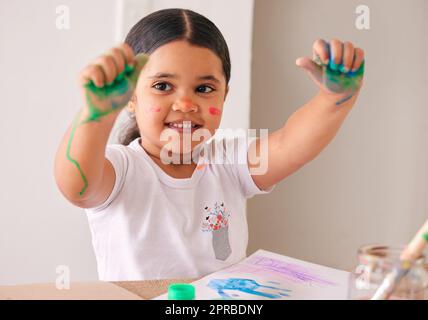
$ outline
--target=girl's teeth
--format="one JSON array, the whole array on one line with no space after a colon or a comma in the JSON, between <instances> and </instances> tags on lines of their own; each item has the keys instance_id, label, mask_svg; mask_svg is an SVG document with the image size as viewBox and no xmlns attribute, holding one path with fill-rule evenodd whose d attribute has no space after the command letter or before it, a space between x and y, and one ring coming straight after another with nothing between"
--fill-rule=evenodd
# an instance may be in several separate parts
<instances>
[{"instance_id":1,"label":"girl's teeth","mask_svg":"<svg viewBox=\"0 0 428 320\"><path fill-rule=\"evenodd\" d=\"M196 128L197 126L196 124L186 123L170 123L170 126L177 128Z\"/></svg>"}]
</instances>

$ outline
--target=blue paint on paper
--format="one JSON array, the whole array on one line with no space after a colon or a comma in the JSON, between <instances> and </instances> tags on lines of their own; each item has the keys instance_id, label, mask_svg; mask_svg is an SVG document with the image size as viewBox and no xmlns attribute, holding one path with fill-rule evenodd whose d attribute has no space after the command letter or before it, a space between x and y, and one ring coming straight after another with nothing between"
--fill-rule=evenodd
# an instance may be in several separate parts
<instances>
[{"instance_id":1,"label":"blue paint on paper","mask_svg":"<svg viewBox=\"0 0 428 320\"><path fill-rule=\"evenodd\" d=\"M236 278L231 278L227 279L211 279L207 286L217 291L218 294L224 299L233 299L233 297L237 297L238 295L234 293L229 295L229 294L225 292L226 290L239 291L245 293L268 298L275 299L290 296L288 294L291 290L284 289L272 286L267 286L258 284L255 280L250 279ZM264 288L268 289L277 290L277 293L269 293L258 291L259 288Z\"/></svg>"}]
</instances>

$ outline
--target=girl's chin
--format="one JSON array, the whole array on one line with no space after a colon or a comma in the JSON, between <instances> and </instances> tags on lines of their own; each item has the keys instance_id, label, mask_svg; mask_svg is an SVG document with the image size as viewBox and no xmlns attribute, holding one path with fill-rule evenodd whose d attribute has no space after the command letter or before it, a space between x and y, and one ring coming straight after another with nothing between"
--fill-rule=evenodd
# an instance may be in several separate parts
<instances>
[{"instance_id":1,"label":"girl's chin","mask_svg":"<svg viewBox=\"0 0 428 320\"><path fill-rule=\"evenodd\" d=\"M160 147L160 149L164 149L170 154L172 153L177 154L184 155L182 154L187 154L196 150L199 145L203 143L203 141L191 141L191 143L187 142L186 142L180 138L180 143L176 142L176 143L170 141L168 142L163 141L159 141Z\"/></svg>"}]
</instances>

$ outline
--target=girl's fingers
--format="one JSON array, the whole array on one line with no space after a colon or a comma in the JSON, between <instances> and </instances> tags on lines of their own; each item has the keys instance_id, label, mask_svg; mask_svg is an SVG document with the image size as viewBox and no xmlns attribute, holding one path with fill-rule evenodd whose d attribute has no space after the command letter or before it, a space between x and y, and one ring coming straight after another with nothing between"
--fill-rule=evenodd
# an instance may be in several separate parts
<instances>
[{"instance_id":1,"label":"girl's fingers","mask_svg":"<svg viewBox=\"0 0 428 320\"><path fill-rule=\"evenodd\" d=\"M125 59L126 64L130 65L134 65L135 63L135 58L134 53L132 49L127 43L123 43L122 45L118 47L121 51Z\"/></svg>"},{"instance_id":2,"label":"girl's fingers","mask_svg":"<svg viewBox=\"0 0 428 320\"><path fill-rule=\"evenodd\" d=\"M328 64L329 62L329 50L327 42L322 39L319 39L314 42L313 47L314 60L316 61L317 57L319 57L320 58L322 63L324 64Z\"/></svg>"},{"instance_id":3,"label":"girl's fingers","mask_svg":"<svg viewBox=\"0 0 428 320\"><path fill-rule=\"evenodd\" d=\"M360 68L361 64L364 59L364 51L360 48L355 48L354 53L354 61L352 67L352 72L355 72Z\"/></svg>"},{"instance_id":4,"label":"girl's fingers","mask_svg":"<svg viewBox=\"0 0 428 320\"><path fill-rule=\"evenodd\" d=\"M116 48L112 48L109 52L109 55L112 57L116 67L117 72L120 73L125 70L125 61L126 59L119 48L115 47Z\"/></svg>"},{"instance_id":5,"label":"girl's fingers","mask_svg":"<svg viewBox=\"0 0 428 320\"><path fill-rule=\"evenodd\" d=\"M330 43L330 68L334 70L338 70L339 66L342 62L343 54L343 43L336 39L332 39Z\"/></svg>"},{"instance_id":6,"label":"girl's fingers","mask_svg":"<svg viewBox=\"0 0 428 320\"><path fill-rule=\"evenodd\" d=\"M112 56L106 55L104 55L95 60L97 61L94 63L97 64L101 66L103 71L105 75L106 84L111 84L117 75L118 73L116 69L116 65Z\"/></svg>"},{"instance_id":7,"label":"girl's fingers","mask_svg":"<svg viewBox=\"0 0 428 320\"><path fill-rule=\"evenodd\" d=\"M340 71L341 71L345 73L349 72L352 68L354 59L354 45L350 42L345 42L343 48L344 46L343 59L342 64L343 66Z\"/></svg>"},{"instance_id":8,"label":"girl's fingers","mask_svg":"<svg viewBox=\"0 0 428 320\"><path fill-rule=\"evenodd\" d=\"M96 87L102 87L112 83L117 76L126 69L126 65L135 66L135 57L132 48L128 44L124 43L119 46L111 49L104 55L99 57L82 71L79 77L79 82L81 86L85 85L89 82L92 81Z\"/></svg>"},{"instance_id":9,"label":"girl's fingers","mask_svg":"<svg viewBox=\"0 0 428 320\"><path fill-rule=\"evenodd\" d=\"M91 81L96 85L94 86L100 87L104 86L105 82L105 76L101 66L93 64L92 64L88 66L81 72L79 79L80 85L84 86L85 85Z\"/></svg>"}]
</instances>

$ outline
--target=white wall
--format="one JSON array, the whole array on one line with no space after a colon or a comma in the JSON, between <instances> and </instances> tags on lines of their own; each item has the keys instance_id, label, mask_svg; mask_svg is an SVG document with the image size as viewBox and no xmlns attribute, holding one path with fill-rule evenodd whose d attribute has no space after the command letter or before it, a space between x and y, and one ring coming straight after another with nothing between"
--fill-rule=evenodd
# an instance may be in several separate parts
<instances>
[{"instance_id":1,"label":"white wall","mask_svg":"<svg viewBox=\"0 0 428 320\"><path fill-rule=\"evenodd\" d=\"M76 79L79 70L99 53L108 48L113 41L113 29L111 23L114 19L113 0L92 0L90 8L84 1L2 1L0 22L1 38L0 62L3 75L0 79L3 110L0 120L2 155L1 159L2 179L0 197L2 205L0 215L0 284L48 281L54 281L56 265L70 265L72 279L96 279L96 269L87 222L83 211L68 204L56 188L53 175L53 160L60 139L79 108L80 100ZM71 12L71 30L56 30L56 6L62 4L69 5Z\"/></svg>"},{"instance_id":2,"label":"white wall","mask_svg":"<svg viewBox=\"0 0 428 320\"><path fill-rule=\"evenodd\" d=\"M71 270L71 281L96 280L96 266L87 222L84 211L67 203L56 187L53 175L53 161L58 144L77 111L81 102L80 94L76 83L77 73L91 60L117 42L116 15L118 4L115 0L60 0L26 1L0 1L0 68L1 72L0 83L3 110L0 117L0 140L2 151L0 162L2 172L0 188L0 284L11 284L55 281L55 270L58 265L68 265ZM153 10L168 7L184 7L196 10L211 19L223 33L230 47L232 63L231 91L226 102L222 127L248 127L249 118L250 56L253 0L232 1L222 0L217 2L197 1L151 1ZM57 30L55 23L56 15L55 10L58 5L66 5L70 8L71 30ZM141 1L141 6L147 7L147 2ZM239 14L239 24L235 17Z\"/></svg>"},{"instance_id":3,"label":"white wall","mask_svg":"<svg viewBox=\"0 0 428 320\"><path fill-rule=\"evenodd\" d=\"M355 265L357 248L366 243L405 244L428 216L428 155L427 142L428 114L426 93L428 86L428 45L426 34L428 27L428 2L424 0L401 1L397 0L325 0L321 1L309 0L257 0L255 4L252 77L252 96L251 127L277 129L282 126L291 114L315 94L316 88L307 75L295 66L295 59L303 55L312 56L312 43L316 38L351 40L366 51L366 74L365 83L359 99L334 140L316 159L278 185L270 195L252 198L248 203L250 230L249 254L260 247L298 258L349 270ZM355 8L361 4L369 5L371 29L366 32L355 29Z\"/></svg>"}]
</instances>

